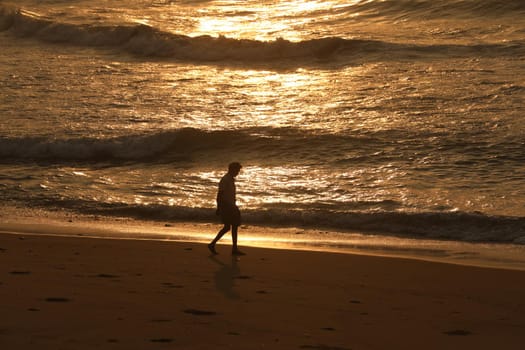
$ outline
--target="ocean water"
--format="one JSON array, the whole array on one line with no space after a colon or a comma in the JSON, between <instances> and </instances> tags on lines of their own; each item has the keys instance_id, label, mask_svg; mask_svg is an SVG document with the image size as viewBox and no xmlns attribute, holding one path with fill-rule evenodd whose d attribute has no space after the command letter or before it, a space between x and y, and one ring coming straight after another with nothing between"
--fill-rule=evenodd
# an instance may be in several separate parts
<instances>
[{"instance_id":1,"label":"ocean water","mask_svg":"<svg viewBox=\"0 0 525 350\"><path fill-rule=\"evenodd\" d=\"M238 196L245 224L352 231L424 239L525 244L525 3L521 0L440 0L270 1L25 0L0 2L0 189L3 205L113 217L126 217L155 222L218 222L214 214L216 187L229 162L240 161L244 167L238 178Z\"/></svg>"}]
</instances>

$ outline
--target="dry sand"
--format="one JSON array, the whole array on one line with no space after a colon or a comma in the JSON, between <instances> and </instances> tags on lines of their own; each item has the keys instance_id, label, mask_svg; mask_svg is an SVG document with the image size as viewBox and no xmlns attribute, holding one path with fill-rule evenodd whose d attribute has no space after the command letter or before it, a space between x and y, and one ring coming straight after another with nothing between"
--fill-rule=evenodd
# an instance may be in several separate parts
<instances>
[{"instance_id":1,"label":"dry sand","mask_svg":"<svg viewBox=\"0 0 525 350\"><path fill-rule=\"evenodd\" d=\"M54 237L34 235L0 234L0 349L323 349L522 349L525 342L525 272L471 267L404 259L345 254L246 248L247 256L232 260L228 245L217 245L220 255L211 257L205 245L157 241Z\"/></svg>"}]
</instances>

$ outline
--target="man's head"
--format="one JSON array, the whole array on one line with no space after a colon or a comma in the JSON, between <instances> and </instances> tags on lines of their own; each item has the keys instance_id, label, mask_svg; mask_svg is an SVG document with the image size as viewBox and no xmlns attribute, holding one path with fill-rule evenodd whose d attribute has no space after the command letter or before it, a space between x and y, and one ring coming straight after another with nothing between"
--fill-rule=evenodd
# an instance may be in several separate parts
<instances>
[{"instance_id":1,"label":"man's head","mask_svg":"<svg viewBox=\"0 0 525 350\"><path fill-rule=\"evenodd\" d=\"M229 164L228 169L228 173L232 175L234 177L238 175L242 167L242 165L238 162L233 162Z\"/></svg>"}]
</instances>

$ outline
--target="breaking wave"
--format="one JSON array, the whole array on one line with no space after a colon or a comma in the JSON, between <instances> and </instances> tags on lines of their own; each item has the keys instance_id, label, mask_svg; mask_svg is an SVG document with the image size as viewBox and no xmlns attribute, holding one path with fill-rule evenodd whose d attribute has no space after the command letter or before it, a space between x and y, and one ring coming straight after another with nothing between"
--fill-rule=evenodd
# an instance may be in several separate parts
<instances>
[{"instance_id":1,"label":"breaking wave","mask_svg":"<svg viewBox=\"0 0 525 350\"><path fill-rule=\"evenodd\" d=\"M420 239L438 239L471 242L481 242L525 244L525 217L495 216L481 213L453 212L420 212L416 213L406 212L379 211L373 212L321 210L273 209L242 210L243 224L283 227L298 227L316 229L333 229L337 231L352 231L399 236ZM213 208L199 208L178 206L126 204L93 202L82 200L60 200L53 203L46 202L45 207L56 205L59 209L64 207L87 214L134 218L142 220L164 221L209 222L218 221Z\"/></svg>"},{"instance_id":2,"label":"breaking wave","mask_svg":"<svg viewBox=\"0 0 525 350\"><path fill-rule=\"evenodd\" d=\"M287 60L291 64L307 61L333 61L339 58L365 60L401 58L414 55L425 56L456 55L460 56L479 55L511 55L524 53L525 49L522 42L510 42L494 44L464 45L421 45L392 43L381 41L330 37L294 42L281 38L271 41L264 41L228 38L223 36L215 37L206 35L194 37L167 32L143 24L117 25L104 25L63 23L25 10L0 7L0 31L8 31L21 38L33 38L43 42L117 50L133 55L149 58L181 60L195 62L239 62L264 63Z\"/></svg>"},{"instance_id":3,"label":"breaking wave","mask_svg":"<svg viewBox=\"0 0 525 350\"><path fill-rule=\"evenodd\" d=\"M307 132L292 128L260 128L232 130L204 130L193 128L184 128L143 134L134 134L112 137L51 138L42 136L0 137L0 163L45 162L53 164L72 162L131 162L152 163L170 162L187 159L193 155L216 157L226 154L239 154L240 149L245 156L284 161L299 159L306 161L318 161L321 156L325 162L334 161L337 166L359 162L382 162L404 158L408 146L412 154L431 154L437 152L451 156L458 154L463 162L468 160L472 163L489 161L492 167L502 161L521 164L525 161L524 144L522 139L509 138L499 142L472 141L466 144L459 134L446 136L429 133L417 133L408 136L406 131L389 130L388 134L380 131L343 134L331 134ZM425 143L418 142L400 147L396 151L384 152L389 145L409 136L416 140L423 139L433 141ZM330 159L326 159L326 154L331 154Z\"/></svg>"},{"instance_id":4,"label":"breaking wave","mask_svg":"<svg viewBox=\"0 0 525 350\"><path fill-rule=\"evenodd\" d=\"M144 135L132 135L109 138L83 138L55 139L44 137L0 137L0 161L46 161L53 162L82 161L95 162L102 161L148 161L169 160L197 149L211 149L219 147L222 143L224 148L231 142L227 141L234 138L240 142L249 137L241 132L227 131L206 132L191 128L176 130Z\"/></svg>"},{"instance_id":5,"label":"breaking wave","mask_svg":"<svg viewBox=\"0 0 525 350\"><path fill-rule=\"evenodd\" d=\"M254 152L260 155L265 153L268 157L275 156L288 156L291 152L307 156L312 145L322 145L330 142L345 143L351 143L356 147L363 142L364 138L356 138L351 136L325 135L313 135L293 129L270 129L220 130L210 131L191 128L184 128L145 134L134 134L122 136L103 138L92 137L70 138L52 138L41 136L13 137L0 137L0 162L6 163L15 162L34 161L54 163L71 162L116 162L121 161L152 162L175 161L198 152L205 154L228 154L240 149L247 153ZM306 139L308 139L308 147L304 148Z\"/></svg>"},{"instance_id":6,"label":"breaking wave","mask_svg":"<svg viewBox=\"0 0 525 350\"><path fill-rule=\"evenodd\" d=\"M348 40L340 38L326 38L309 40L296 43L282 39L267 42L263 41L205 36L193 37L166 32L142 24L136 25L96 25L63 23L41 17L34 13L19 9L0 8L0 30L8 30L19 37L34 38L45 42L94 47L105 47L119 49L132 54L145 57L170 58L182 60L203 61L216 61L237 60L264 61L280 59L315 58L321 59L332 56L341 50L356 49L374 42L355 40Z\"/></svg>"}]
</instances>

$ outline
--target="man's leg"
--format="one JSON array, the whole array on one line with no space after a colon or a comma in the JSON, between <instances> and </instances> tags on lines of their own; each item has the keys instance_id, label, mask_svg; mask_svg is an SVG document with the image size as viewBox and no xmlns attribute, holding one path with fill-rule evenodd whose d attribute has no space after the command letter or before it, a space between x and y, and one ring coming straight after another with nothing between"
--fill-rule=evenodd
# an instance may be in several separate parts
<instances>
[{"instance_id":1,"label":"man's leg","mask_svg":"<svg viewBox=\"0 0 525 350\"><path fill-rule=\"evenodd\" d=\"M233 243L232 250L232 254L235 255L245 255L244 253L239 250L237 245L238 227L240 227L236 225L232 225L232 245Z\"/></svg>"},{"instance_id":2,"label":"man's leg","mask_svg":"<svg viewBox=\"0 0 525 350\"><path fill-rule=\"evenodd\" d=\"M230 229L230 224L224 224L223 228L221 229L211 243L209 244L208 245L209 250L214 254L218 254L217 253L215 250L215 245Z\"/></svg>"},{"instance_id":3,"label":"man's leg","mask_svg":"<svg viewBox=\"0 0 525 350\"><path fill-rule=\"evenodd\" d=\"M232 228L232 241L233 247L232 245L232 250L235 251L237 250L237 245L238 227L237 225L233 225Z\"/></svg>"}]
</instances>

